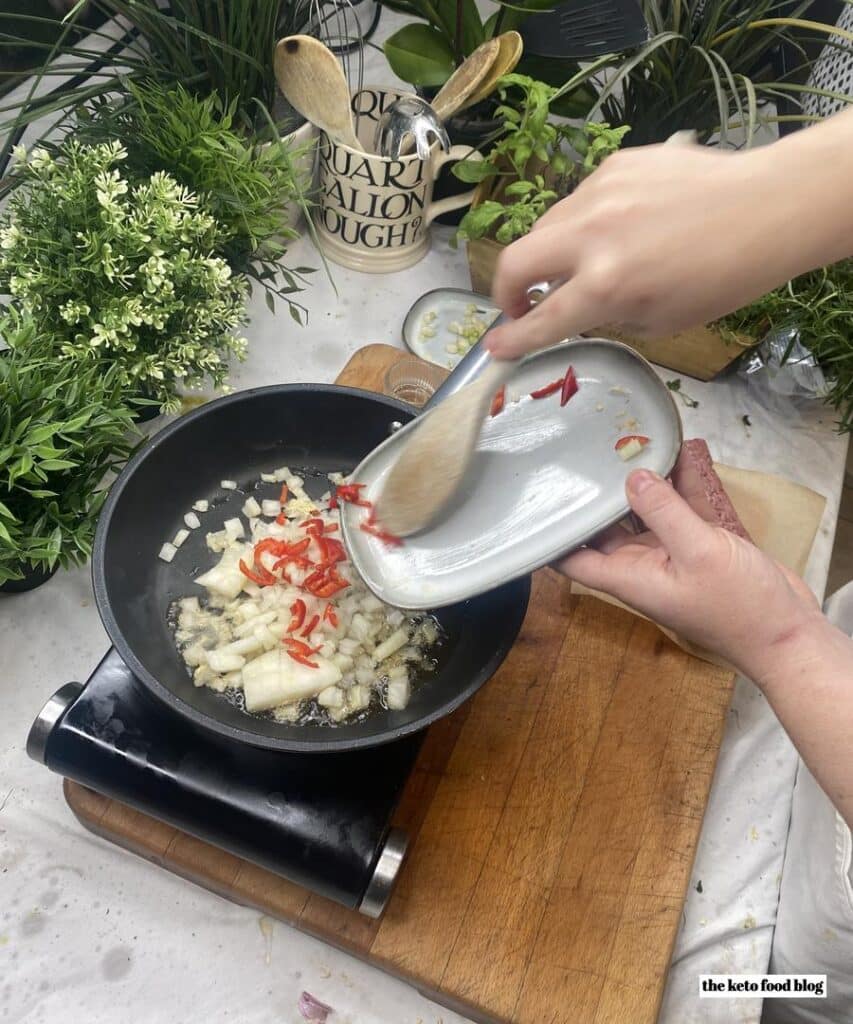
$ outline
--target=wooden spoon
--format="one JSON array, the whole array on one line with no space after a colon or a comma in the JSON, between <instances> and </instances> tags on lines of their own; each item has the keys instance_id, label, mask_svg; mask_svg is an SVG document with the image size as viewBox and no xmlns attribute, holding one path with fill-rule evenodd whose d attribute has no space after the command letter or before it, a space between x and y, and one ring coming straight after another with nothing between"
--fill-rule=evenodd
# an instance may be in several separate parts
<instances>
[{"instance_id":1,"label":"wooden spoon","mask_svg":"<svg viewBox=\"0 0 853 1024\"><path fill-rule=\"evenodd\" d=\"M499 51L488 73L480 83L474 92L470 94L460 109L464 109L480 102L494 92L498 80L504 75L513 71L521 58L523 47L522 39L519 33L515 31L507 31L496 38L499 44Z\"/></svg>"},{"instance_id":2,"label":"wooden spoon","mask_svg":"<svg viewBox=\"0 0 853 1024\"><path fill-rule=\"evenodd\" d=\"M280 88L288 102L304 117L334 139L360 152L366 152L357 137L353 127L349 86L340 63L331 50L318 40L306 35L294 35L281 39L277 44L274 57L275 74Z\"/></svg>"},{"instance_id":3,"label":"wooden spoon","mask_svg":"<svg viewBox=\"0 0 853 1024\"><path fill-rule=\"evenodd\" d=\"M440 122L445 122L464 106L467 100L489 73L493 63L498 56L500 48L499 39L493 38L483 43L468 56L449 78L430 104ZM404 156L412 152L415 145L413 139L407 138L399 149L399 155Z\"/></svg>"},{"instance_id":4,"label":"wooden spoon","mask_svg":"<svg viewBox=\"0 0 853 1024\"><path fill-rule=\"evenodd\" d=\"M472 460L485 418L496 394L515 370L519 360L491 361L475 380L447 398L435 408L424 414L417 428L406 442L377 499L376 511L381 527L400 537L406 537L427 527L435 520L458 490Z\"/></svg>"},{"instance_id":5,"label":"wooden spoon","mask_svg":"<svg viewBox=\"0 0 853 1024\"><path fill-rule=\"evenodd\" d=\"M469 469L485 419L494 398L518 366L519 360L493 360L480 340L455 367L448 379L430 400L439 402L431 408L427 407L411 430L406 427L402 433L412 435L401 442L402 448L385 480L376 502L377 517L383 528L400 537L408 536L428 527L438 518L458 490ZM526 291L531 307L543 300L565 281L533 283ZM458 384L469 381L445 397L441 395L454 381ZM491 326L489 331L508 319L502 313Z\"/></svg>"},{"instance_id":6,"label":"wooden spoon","mask_svg":"<svg viewBox=\"0 0 853 1024\"><path fill-rule=\"evenodd\" d=\"M480 86L490 71L499 54L501 46L499 38L492 38L483 43L472 52L454 72L431 102L432 107L443 122L449 120L454 114L465 106L468 99Z\"/></svg>"}]
</instances>

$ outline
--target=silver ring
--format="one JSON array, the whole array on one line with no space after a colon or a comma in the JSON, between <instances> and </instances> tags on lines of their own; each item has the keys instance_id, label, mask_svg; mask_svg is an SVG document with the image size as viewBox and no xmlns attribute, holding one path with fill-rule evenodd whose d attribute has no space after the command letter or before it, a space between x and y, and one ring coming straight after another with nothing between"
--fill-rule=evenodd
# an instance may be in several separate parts
<instances>
[{"instance_id":1,"label":"silver ring","mask_svg":"<svg viewBox=\"0 0 853 1024\"><path fill-rule=\"evenodd\" d=\"M47 744L53 730L84 687L79 682L69 682L56 691L41 710L30 729L26 743L26 751L29 757L41 764L47 765L46 756Z\"/></svg>"},{"instance_id":2,"label":"silver ring","mask_svg":"<svg viewBox=\"0 0 853 1024\"><path fill-rule=\"evenodd\" d=\"M408 839L405 833L398 829L391 829L386 838L372 876L359 907L359 912L373 919L379 918L385 909L392 893L404 859L408 844Z\"/></svg>"}]
</instances>

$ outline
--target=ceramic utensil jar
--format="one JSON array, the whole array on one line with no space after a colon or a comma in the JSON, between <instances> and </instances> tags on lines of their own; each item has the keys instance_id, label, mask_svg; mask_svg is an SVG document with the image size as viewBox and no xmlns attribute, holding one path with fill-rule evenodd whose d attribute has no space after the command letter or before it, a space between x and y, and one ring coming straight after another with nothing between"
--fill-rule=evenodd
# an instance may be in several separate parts
<instances>
[{"instance_id":1,"label":"ceramic utensil jar","mask_svg":"<svg viewBox=\"0 0 853 1024\"><path fill-rule=\"evenodd\" d=\"M468 146L455 146L445 153L436 146L425 161L413 155L395 159L360 152L321 133L319 151L319 191L314 216L319 244L328 258L334 262L364 272L385 273L400 270L415 264L427 253L430 244L429 225L436 216L472 202L473 190L435 202L432 198L434 181L441 167L449 161L478 157ZM353 111L358 115L358 137L368 149L372 144L378 122L387 107L406 93L369 86L352 96Z\"/></svg>"}]
</instances>

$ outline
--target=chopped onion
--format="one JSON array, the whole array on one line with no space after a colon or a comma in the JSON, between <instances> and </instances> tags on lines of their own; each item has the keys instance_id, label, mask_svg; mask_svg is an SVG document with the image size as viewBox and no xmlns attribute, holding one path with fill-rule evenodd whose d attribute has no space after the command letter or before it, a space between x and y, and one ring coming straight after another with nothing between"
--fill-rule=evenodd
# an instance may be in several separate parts
<instances>
[{"instance_id":1,"label":"chopped onion","mask_svg":"<svg viewBox=\"0 0 853 1024\"><path fill-rule=\"evenodd\" d=\"M342 690L337 686L332 686L326 688L318 694L317 700L319 705L328 708L338 708L343 706L345 702L345 696Z\"/></svg>"},{"instance_id":2,"label":"chopped onion","mask_svg":"<svg viewBox=\"0 0 853 1024\"><path fill-rule=\"evenodd\" d=\"M185 529L180 529L175 536L172 543L175 548L179 548L189 536L189 531Z\"/></svg>"},{"instance_id":3,"label":"chopped onion","mask_svg":"<svg viewBox=\"0 0 853 1024\"><path fill-rule=\"evenodd\" d=\"M332 656L333 663L344 673L349 672L353 667L353 658L340 652Z\"/></svg>"},{"instance_id":4,"label":"chopped onion","mask_svg":"<svg viewBox=\"0 0 853 1024\"><path fill-rule=\"evenodd\" d=\"M271 571L280 557L272 550L262 550L255 559L254 548L267 538L290 545L306 537L300 525L307 515L319 517L324 523L337 524L341 513L328 509L329 491L323 499L312 499L304 492L303 479L285 466L263 475L264 483L285 482L290 496L285 503L243 486L241 514L226 520L219 531L206 534L207 547L221 553L217 564L194 580L207 589L207 598L176 601L175 640L196 685L206 685L219 692L230 687L242 688L248 713L271 711L279 722L302 721L307 700L330 722L345 721L368 710L376 696L383 706L395 710L407 706L413 673L430 665L424 652L439 635L434 621L387 606L367 589L346 559L337 566L349 584L346 591L322 600L302 588L308 575L316 572L319 546L313 543L306 549L307 564L289 563L286 574L273 585L259 586L240 566L241 562ZM290 630L297 612L312 631L302 638L298 624ZM193 529L202 524L197 516L187 514L186 525ZM176 549L190 534L183 529L170 547ZM298 648L283 642L292 639L307 642L308 648ZM297 599L305 604L304 614L293 608ZM329 474L333 483L346 480L341 474ZM195 502L194 512L209 507Z\"/></svg>"},{"instance_id":5,"label":"chopped onion","mask_svg":"<svg viewBox=\"0 0 853 1024\"><path fill-rule=\"evenodd\" d=\"M158 557L165 562L171 562L177 552L176 546L168 542L163 544L159 552Z\"/></svg>"},{"instance_id":6,"label":"chopped onion","mask_svg":"<svg viewBox=\"0 0 853 1024\"><path fill-rule=\"evenodd\" d=\"M244 621L233 630L236 637L243 637L252 634L257 627L267 625L275 620L277 613L273 610L248 617L244 617Z\"/></svg>"},{"instance_id":7,"label":"chopped onion","mask_svg":"<svg viewBox=\"0 0 853 1024\"><path fill-rule=\"evenodd\" d=\"M407 644L409 639L409 635L406 629L401 628L394 633L376 648L373 653L373 660L377 665L395 653Z\"/></svg>"},{"instance_id":8,"label":"chopped onion","mask_svg":"<svg viewBox=\"0 0 853 1024\"><path fill-rule=\"evenodd\" d=\"M222 552L228 546L228 537L225 531L221 531L208 533L206 536L206 544L209 549L214 552Z\"/></svg>"},{"instance_id":9,"label":"chopped onion","mask_svg":"<svg viewBox=\"0 0 853 1024\"><path fill-rule=\"evenodd\" d=\"M206 661L207 655L201 643L197 642L184 648L182 653L185 663L191 667L195 667L203 665Z\"/></svg>"},{"instance_id":10,"label":"chopped onion","mask_svg":"<svg viewBox=\"0 0 853 1024\"><path fill-rule=\"evenodd\" d=\"M202 664L193 672L193 681L195 686L200 686L204 685L209 686L213 685L216 676L207 664Z\"/></svg>"},{"instance_id":11,"label":"chopped onion","mask_svg":"<svg viewBox=\"0 0 853 1024\"><path fill-rule=\"evenodd\" d=\"M347 691L347 703L352 711L356 711L365 709L369 706L370 700L370 690L366 687L362 685L354 685Z\"/></svg>"},{"instance_id":12,"label":"chopped onion","mask_svg":"<svg viewBox=\"0 0 853 1024\"><path fill-rule=\"evenodd\" d=\"M223 524L226 535L230 540L234 540L241 538L245 535L245 530L244 525L240 519L236 517L226 520Z\"/></svg>"},{"instance_id":13,"label":"chopped onion","mask_svg":"<svg viewBox=\"0 0 853 1024\"><path fill-rule=\"evenodd\" d=\"M386 701L387 707L391 710L402 710L407 706L410 698L410 688L408 677L402 677L389 681L386 692Z\"/></svg>"},{"instance_id":14,"label":"chopped onion","mask_svg":"<svg viewBox=\"0 0 853 1024\"><path fill-rule=\"evenodd\" d=\"M200 512L207 512L209 509L209 503L206 499L202 499L195 502L192 507L195 511Z\"/></svg>"},{"instance_id":15,"label":"chopped onion","mask_svg":"<svg viewBox=\"0 0 853 1024\"><path fill-rule=\"evenodd\" d=\"M245 655L254 653L260 650L263 645L257 637L253 635L251 636L243 637L228 644L211 653Z\"/></svg>"},{"instance_id":16,"label":"chopped onion","mask_svg":"<svg viewBox=\"0 0 853 1024\"><path fill-rule=\"evenodd\" d=\"M240 654L223 651L212 651L207 654L207 663L211 670L218 673L223 673L235 671L242 669L246 663L246 659Z\"/></svg>"},{"instance_id":17,"label":"chopped onion","mask_svg":"<svg viewBox=\"0 0 853 1024\"><path fill-rule=\"evenodd\" d=\"M220 484L223 489L233 490L237 489L237 482L233 480L227 479L223 479Z\"/></svg>"},{"instance_id":18,"label":"chopped onion","mask_svg":"<svg viewBox=\"0 0 853 1024\"><path fill-rule=\"evenodd\" d=\"M200 527L201 523L199 517L193 512L189 512L184 515L184 521L187 527L191 529L196 529Z\"/></svg>"}]
</instances>

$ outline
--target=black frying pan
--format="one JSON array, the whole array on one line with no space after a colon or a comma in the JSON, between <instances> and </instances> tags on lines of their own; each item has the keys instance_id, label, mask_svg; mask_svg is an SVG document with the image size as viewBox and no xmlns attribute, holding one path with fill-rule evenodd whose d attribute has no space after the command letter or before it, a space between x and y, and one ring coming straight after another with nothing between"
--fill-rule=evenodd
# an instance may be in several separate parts
<instances>
[{"instance_id":1,"label":"black frying pan","mask_svg":"<svg viewBox=\"0 0 853 1024\"><path fill-rule=\"evenodd\" d=\"M100 518L93 555L94 588L100 615L118 652L148 691L197 724L231 739L273 749L303 752L339 751L381 744L418 730L460 706L496 671L517 637L529 598L529 579L517 580L481 597L442 609L436 616L445 634L436 672L414 687L411 701L405 711L372 710L364 721L334 726L281 724L263 716L249 716L207 687L195 688L177 651L166 619L173 599L204 592L191 579L218 558L205 548L205 532L220 529L224 519L238 515L247 493L222 491L219 481L234 478L240 487L253 488L261 473L285 464L305 475L307 492L316 498L328 489L327 472L352 470L368 452L388 436L391 421L412 419L412 407L384 397L338 386L282 385L245 391L208 404L163 429L128 464L112 488ZM201 516L202 528L193 531L170 564L157 558L161 545L173 537L195 500L218 498L222 503ZM277 497L280 485L260 485L256 497Z\"/></svg>"}]
</instances>

